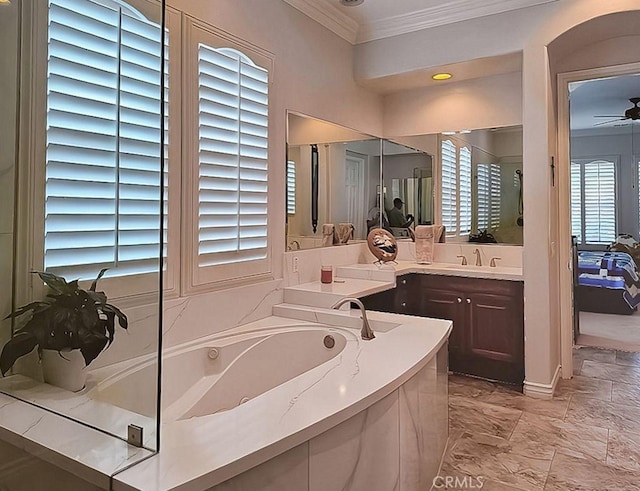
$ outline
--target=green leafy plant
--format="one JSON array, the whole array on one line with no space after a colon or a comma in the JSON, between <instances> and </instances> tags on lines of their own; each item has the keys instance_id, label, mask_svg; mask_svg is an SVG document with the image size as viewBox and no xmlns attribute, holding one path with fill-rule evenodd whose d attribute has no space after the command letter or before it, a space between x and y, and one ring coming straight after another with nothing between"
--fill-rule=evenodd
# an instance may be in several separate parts
<instances>
[{"instance_id":1,"label":"green leafy plant","mask_svg":"<svg viewBox=\"0 0 640 491\"><path fill-rule=\"evenodd\" d=\"M28 319L4 346L0 358L0 369L3 376L9 371L17 359L29 353L37 346L39 351L46 349L61 351L67 349L80 349L87 366L106 348L113 342L116 322L125 330L128 326L127 316L113 305L108 303L105 293L96 291L97 283L108 269L102 269L88 290L81 289L77 280L68 282L62 277L46 272L35 272L50 289L45 300L32 302L19 308L5 318L14 318L29 315Z\"/></svg>"}]
</instances>

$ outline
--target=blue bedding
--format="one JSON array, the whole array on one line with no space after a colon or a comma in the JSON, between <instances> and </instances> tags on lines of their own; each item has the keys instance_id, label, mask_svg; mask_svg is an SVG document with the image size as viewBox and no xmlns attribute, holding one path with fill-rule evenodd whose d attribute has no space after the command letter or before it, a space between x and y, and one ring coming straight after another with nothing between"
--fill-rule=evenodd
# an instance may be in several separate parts
<instances>
[{"instance_id":1,"label":"blue bedding","mask_svg":"<svg viewBox=\"0 0 640 491\"><path fill-rule=\"evenodd\" d=\"M631 308L635 308L640 302L640 277L635 262L629 254L621 252L582 251L578 253L578 285L620 290L625 301Z\"/></svg>"}]
</instances>

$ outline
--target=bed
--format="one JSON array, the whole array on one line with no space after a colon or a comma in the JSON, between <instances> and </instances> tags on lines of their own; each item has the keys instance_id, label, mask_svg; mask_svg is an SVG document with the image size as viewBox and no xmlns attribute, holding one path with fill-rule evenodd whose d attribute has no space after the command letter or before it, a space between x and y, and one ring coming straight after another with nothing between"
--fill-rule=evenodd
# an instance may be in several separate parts
<instances>
[{"instance_id":1,"label":"bed","mask_svg":"<svg viewBox=\"0 0 640 491\"><path fill-rule=\"evenodd\" d=\"M575 300L579 311L619 314L631 314L635 312L640 301L640 275L635 261L628 253L608 251L579 251L578 255L575 294Z\"/></svg>"}]
</instances>

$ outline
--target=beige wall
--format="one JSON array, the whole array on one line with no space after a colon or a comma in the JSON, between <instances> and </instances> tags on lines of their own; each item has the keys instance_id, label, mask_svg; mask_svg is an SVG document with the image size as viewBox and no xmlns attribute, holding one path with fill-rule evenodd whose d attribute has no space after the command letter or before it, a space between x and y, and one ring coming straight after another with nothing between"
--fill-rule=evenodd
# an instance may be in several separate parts
<instances>
[{"instance_id":1,"label":"beige wall","mask_svg":"<svg viewBox=\"0 0 640 491\"><path fill-rule=\"evenodd\" d=\"M18 24L20 0L7 5L0 5L0 46L2 50L0 61L0 110L1 116L0 121L0 193L1 197L0 214L0 346L9 336L9 321L5 321L4 317L10 312L12 303L13 232L14 220L14 201L16 119L17 75L18 53Z\"/></svg>"}]
</instances>

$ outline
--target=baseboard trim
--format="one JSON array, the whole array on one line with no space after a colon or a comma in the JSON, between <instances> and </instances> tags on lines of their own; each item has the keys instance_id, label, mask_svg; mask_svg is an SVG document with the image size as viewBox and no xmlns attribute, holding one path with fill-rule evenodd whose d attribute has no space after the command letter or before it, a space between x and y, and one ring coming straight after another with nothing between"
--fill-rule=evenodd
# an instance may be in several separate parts
<instances>
[{"instance_id":1,"label":"baseboard trim","mask_svg":"<svg viewBox=\"0 0 640 491\"><path fill-rule=\"evenodd\" d=\"M531 397L543 399L552 399L556 387L559 381L561 374L561 365L558 365L550 384L543 384L534 382L530 382L525 380L523 390L524 394Z\"/></svg>"}]
</instances>

